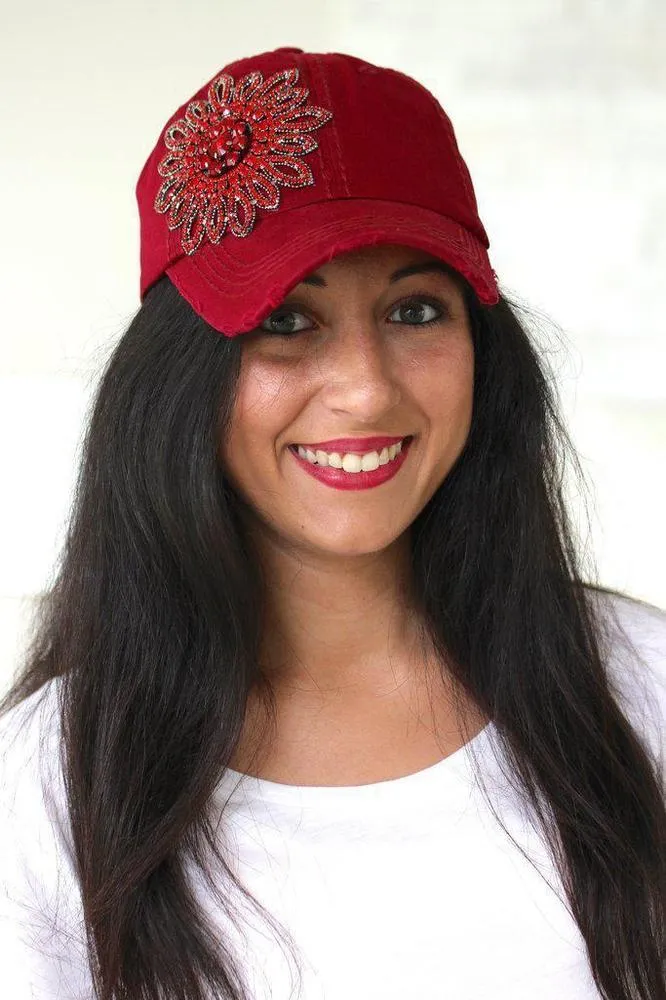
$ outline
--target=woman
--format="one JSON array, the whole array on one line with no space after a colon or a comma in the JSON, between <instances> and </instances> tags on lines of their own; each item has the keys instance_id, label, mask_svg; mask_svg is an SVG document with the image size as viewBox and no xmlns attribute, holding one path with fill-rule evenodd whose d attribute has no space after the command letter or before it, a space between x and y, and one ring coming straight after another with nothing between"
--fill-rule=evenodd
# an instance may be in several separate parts
<instances>
[{"instance_id":1,"label":"woman","mask_svg":"<svg viewBox=\"0 0 666 1000\"><path fill-rule=\"evenodd\" d=\"M346 55L305 53L292 47L254 56L225 68L169 119L138 180L142 303L103 374L93 409L63 561L20 675L3 703L3 969L13 997L185 998L222 997L357 1000L378 997L663 1000L666 878L663 723L666 712L666 613L585 581L562 491L563 459L576 456L558 414L554 390L515 307L499 292L471 181L447 117L427 89L403 75Z\"/></svg>"}]
</instances>

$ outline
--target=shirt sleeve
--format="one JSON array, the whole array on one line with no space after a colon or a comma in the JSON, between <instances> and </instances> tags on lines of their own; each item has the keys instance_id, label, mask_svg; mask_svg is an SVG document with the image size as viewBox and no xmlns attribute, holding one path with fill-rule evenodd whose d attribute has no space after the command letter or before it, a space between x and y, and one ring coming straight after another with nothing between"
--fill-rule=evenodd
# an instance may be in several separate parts
<instances>
[{"instance_id":1,"label":"shirt sleeve","mask_svg":"<svg viewBox=\"0 0 666 1000\"><path fill-rule=\"evenodd\" d=\"M36 693L0 718L0 965L3 995L14 1000L89 1000L93 994L86 953L80 894L62 834L62 827L53 813L58 803L59 728L54 724L53 688Z\"/></svg>"},{"instance_id":2,"label":"shirt sleeve","mask_svg":"<svg viewBox=\"0 0 666 1000\"><path fill-rule=\"evenodd\" d=\"M603 624L602 646L604 650L611 690L653 761L666 795L666 611L651 604L614 595L610 598L600 599L601 620Z\"/></svg>"}]
</instances>

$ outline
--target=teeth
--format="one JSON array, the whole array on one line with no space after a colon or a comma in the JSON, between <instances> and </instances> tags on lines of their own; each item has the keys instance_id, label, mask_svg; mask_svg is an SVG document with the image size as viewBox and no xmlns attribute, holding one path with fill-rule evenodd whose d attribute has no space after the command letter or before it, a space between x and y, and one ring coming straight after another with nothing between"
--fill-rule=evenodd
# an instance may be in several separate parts
<instances>
[{"instance_id":1,"label":"teeth","mask_svg":"<svg viewBox=\"0 0 666 1000\"><path fill-rule=\"evenodd\" d=\"M349 473L357 473L363 471L372 471L394 459L401 452L404 439L389 447L385 447L379 452L373 451L360 455L353 453L340 454L336 452L330 453L320 450L313 451L298 445L298 455L313 464L341 469Z\"/></svg>"}]
</instances>

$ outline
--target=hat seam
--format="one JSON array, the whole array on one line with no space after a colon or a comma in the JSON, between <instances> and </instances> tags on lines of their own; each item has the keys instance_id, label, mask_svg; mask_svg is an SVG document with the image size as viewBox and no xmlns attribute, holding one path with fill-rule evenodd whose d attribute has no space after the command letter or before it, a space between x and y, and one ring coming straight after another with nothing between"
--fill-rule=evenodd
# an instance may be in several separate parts
<instances>
[{"instance_id":1,"label":"hat seam","mask_svg":"<svg viewBox=\"0 0 666 1000\"><path fill-rule=\"evenodd\" d=\"M335 152L337 160L337 165L343 184L346 197L349 197L350 191L348 180L345 169L342 154L335 110L335 106L332 100L325 67L317 60L316 64L328 109L332 110L332 117L329 122L328 134L335 146ZM325 166L323 162L323 155L321 151L321 143L325 138L322 136L319 147L320 157L322 161L322 166ZM328 172L323 168L322 172L325 176ZM330 188L327 177L327 186L331 195Z\"/></svg>"},{"instance_id":2,"label":"hat seam","mask_svg":"<svg viewBox=\"0 0 666 1000\"><path fill-rule=\"evenodd\" d=\"M279 216L282 220L287 214L292 218L294 213L306 211L314 205L329 205L344 201L361 201L379 205L398 206L428 213L459 231L461 235L466 235L470 241L471 245L482 251L487 251L487 247L480 239L458 220L421 205L417 205L412 202L389 201L383 198L338 198L311 202L306 205L299 205L281 212ZM371 223L377 221L372 214L365 216L355 216L353 220L344 220L332 219L326 226L337 226L350 224ZM239 272L246 270L254 272L256 268L256 260L246 264L241 262L234 264L235 269ZM426 226L432 235L438 235L437 229L428 226L428 221L409 220L408 225ZM261 259L264 264L282 255L282 248L278 247L273 251ZM220 247L222 251L232 253L231 244L228 251L220 243L210 245ZM262 222L271 220L269 216L260 218ZM178 262L174 260L170 262L169 267ZM259 233L259 226L253 231ZM197 255L193 253L192 260ZM318 234L323 230L317 229ZM187 255L182 254L180 259ZM226 234L221 239L226 239ZM250 236L243 239L253 238Z\"/></svg>"},{"instance_id":3,"label":"hat seam","mask_svg":"<svg viewBox=\"0 0 666 1000\"><path fill-rule=\"evenodd\" d=\"M318 227L315 234L306 243L301 236L299 247L309 246L323 235L327 235L331 231L339 230L341 226L354 228L359 225L378 223L375 216L369 210L367 215L358 215L348 220L332 219L322 227ZM447 216L441 215L437 217L455 229L458 240L464 240L465 235L469 241L468 254L470 260L474 260L470 252L473 248L482 254L486 251L481 242L460 223ZM428 235L441 238L441 233L426 221L409 220L404 224L411 229L417 227ZM252 278L256 273L257 261L247 263L239 262L232 265L236 275L242 275L243 270L249 272ZM262 258L262 264L271 264L274 260L284 260L284 248L279 247ZM393 206L403 204L396 202L388 202L382 199L346 199L369 201ZM308 208L313 204L328 204L332 202L318 202L292 209L293 212ZM431 210L405 203L405 207L415 207L425 212ZM211 260L211 270L215 273L221 273L216 270ZM190 259L195 260L196 254ZM477 260L483 260L481 255Z\"/></svg>"},{"instance_id":4,"label":"hat seam","mask_svg":"<svg viewBox=\"0 0 666 1000\"><path fill-rule=\"evenodd\" d=\"M316 230L308 241L299 241L298 251L302 251L316 244L321 238L337 232L341 236L353 232L357 227L375 221L371 214L366 217L356 217L346 221L343 229L338 220L333 220L324 227ZM190 259L192 265L204 281L217 291L228 294L228 289L217 281L224 273L214 268L212 260L201 259L193 255ZM450 242L452 251L475 271L485 263L483 256L475 256L473 250L479 249L454 235L445 236ZM248 280L244 280L238 270L230 275L234 289L241 293L257 281L257 262L250 264L241 264L241 269L249 271ZM261 262L262 270L270 267L276 259L283 263L290 259L283 256L283 248L277 248L271 255L263 258ZM416 226L424 236L442 240L443 234L427 225L416 223L408 227L412 231ZM467 231L460 227L464 236ZM478 273L479 279L483 275Z\"/></svg>"}]
</instances>

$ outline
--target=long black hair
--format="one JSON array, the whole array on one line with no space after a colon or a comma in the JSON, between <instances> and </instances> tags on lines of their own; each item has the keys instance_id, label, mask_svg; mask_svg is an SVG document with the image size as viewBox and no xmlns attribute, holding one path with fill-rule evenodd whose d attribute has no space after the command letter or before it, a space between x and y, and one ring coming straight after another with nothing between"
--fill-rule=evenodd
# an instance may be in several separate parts
<instances>
[{"instance_id":1,"label":"long black hair","mask_svg":"<svg viewBox=\"0 0 666 1000\"><path fill-rule=\"evenodd\" d=\"M165 276L151 288L105 365L88 421L72 511L58 574L38 605L31 642L0 711L6 711L57 677L62 726L63 772L94 987L99 1000L251 998L237 958L197 902L188 869L201 876L233 921L240 885L213 826L211 801L240 737L251 689L272 694L258 664L265 591L255 552L243 526L241 502L220 468L217 446L231 419L243 338L226 338L205 324ZM593 596L612 592L584 576L580 545L568 514L564 488L568 458L581 484L585 478L560 416L555 382L518 306L503 295L496 306L483 306L464 282L474 342L475 376L472 428L459 460L410 528L415 593L426 631L459 683L494 724L523 794L540 820L584 941L595 981L605 1000L666 1000L664 941L666 886L666 806L655 761L612 695L602 653L604 634ZM293 943L267 912L277 934Z\"/></svg>"}]
</instances>

